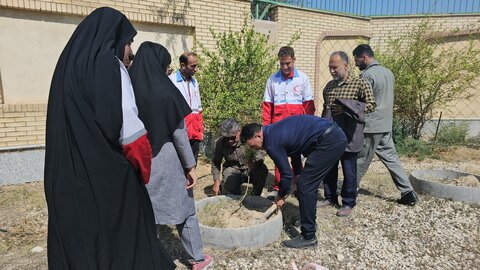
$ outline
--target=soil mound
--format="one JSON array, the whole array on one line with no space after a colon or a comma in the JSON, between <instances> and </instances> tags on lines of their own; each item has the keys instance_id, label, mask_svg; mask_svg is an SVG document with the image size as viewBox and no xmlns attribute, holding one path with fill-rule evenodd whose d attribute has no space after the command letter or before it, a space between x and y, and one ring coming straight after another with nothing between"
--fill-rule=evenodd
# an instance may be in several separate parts
<instances>
[{"instance_id":1,"label":"soil mound","mask_svg":"<svg viewBox=\"0 0 480 270\"><path fill-rule=\"evenodd\" d=\"M197 215L201 224L212 227L223 228L237 228L253 226L260 223L263 219L263 212L257 209L250 209L237 200L223 200L217 203L209 203L202 209L197 212Z\"/></svg>"}]
</instances>

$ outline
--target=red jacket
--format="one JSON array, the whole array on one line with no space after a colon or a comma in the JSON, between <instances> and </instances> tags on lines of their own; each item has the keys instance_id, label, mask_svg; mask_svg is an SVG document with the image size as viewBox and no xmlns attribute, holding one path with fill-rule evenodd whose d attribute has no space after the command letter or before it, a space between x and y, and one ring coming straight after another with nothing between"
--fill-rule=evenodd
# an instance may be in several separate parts
<instances>
[{"instance_id":1,"label":"red jacket","mask_svg":"<svg viewBox=\"0 0 480 270\"><path fill-rule=\"evenodd\" d=\"M294 68L294 69L287 79L283 78L281 71L274 73L268 80L266 86L264 98L262 105L262 111L263 125L266 125L277 122L289 116L295 115L306 114L314 115L315 111L315 107L310 82L306 74Z\"/></svg>"},{"instance_id":2,"label":"red jacket","mask_svg":"<svg viewBox=\"0 0 480 270\"><path fill-rule=\"evenodd\" d=\"M182 94L192 110L192 113L185 117L185 123L189 140L196 140L203 141L203 131L204 133L202 110L199 87L197 80L193 76L189 82L186 82L183 78L179 69L177 72L170 75L169 77L171 80Z\"/></svg>"},{"instance_id":3,"label":"red jacket","mask_svg":"<svg viewBox=\"0 0 480 270\"><path fill-rule=\"evenodd\" d=\"M187 132L189 140L197 140L202 141L203 139L203 134L204 130L203 123L203 118L202 113L201 111L197 113L193 113L193 112L185 117L185 122L187 130Z\"/></svg>"}]
</instances>

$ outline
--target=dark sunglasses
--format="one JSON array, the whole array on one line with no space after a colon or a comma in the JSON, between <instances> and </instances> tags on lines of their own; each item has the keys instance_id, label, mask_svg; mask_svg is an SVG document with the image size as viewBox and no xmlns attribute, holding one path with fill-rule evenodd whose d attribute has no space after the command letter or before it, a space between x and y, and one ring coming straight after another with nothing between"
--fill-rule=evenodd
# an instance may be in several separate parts
<instances>
[{"instance_id":1,"label":"dark sunglasses","mask_svg":"<svg viewBox=\"0 0 480 270\"><path fill-rule=\"evenodd\" d=\"M229 137L225 137L226 140L232 141L236 140L237 136L233 136Z\"/></svg>"}]
</instances>

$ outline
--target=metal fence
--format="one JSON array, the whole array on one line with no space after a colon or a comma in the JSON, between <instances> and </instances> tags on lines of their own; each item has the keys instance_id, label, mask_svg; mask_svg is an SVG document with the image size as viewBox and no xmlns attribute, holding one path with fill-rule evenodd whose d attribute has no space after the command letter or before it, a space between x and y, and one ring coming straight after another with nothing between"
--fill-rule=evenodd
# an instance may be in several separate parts
<instances>
[{"instance_id":1,"label":"metal fence","mask_svg":"<svg viewBox=\"0 0 480 270\"><path fill-rule=\"evenodd\" d=\"M364 17L385 16L411 15L432 14L459 14L480 13L480 0L332 0L280 0L276 1L266 0L254 0L252 3L252 12L255 19L268 19L269 10L276 5L280 5L325 11Z\"/></svg>"}]
</instances>

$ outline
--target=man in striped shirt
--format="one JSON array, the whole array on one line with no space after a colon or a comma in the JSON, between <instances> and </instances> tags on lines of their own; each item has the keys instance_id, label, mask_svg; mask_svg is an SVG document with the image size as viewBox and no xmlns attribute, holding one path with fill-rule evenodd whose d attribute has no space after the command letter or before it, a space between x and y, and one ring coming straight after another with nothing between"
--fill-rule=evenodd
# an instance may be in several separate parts
<instances>
[{"instance_id":1,"label":"man in striped shirt","mask_svg":"<svg viewBox=\"0 0 480 270\"><path fill-rule=\"evenodd\" d=\"M356 204L357 190L357 167L356 165L358 152L363 148L363 128L364 124L363 120L364 114L374 111L376 105L374 96L370 85L364 80L357 77L350 73L348 55L342 51L338 51L331 54L329 61L329 69L333 79L325 87L323 91L324 102L322 116L328 119L332 119L339 124L347 135L348 144L345 152L340 159L342 167L344 178L341 194L342 200L342 205L337 212L337 216L349 216L353 208ZM325 200L318 202L317 207L336 206L338 200L336 192L337 188L338 172L338 160L336 165L331 169L324 183L324 192Z\"/></svg>"}]
</instances>

